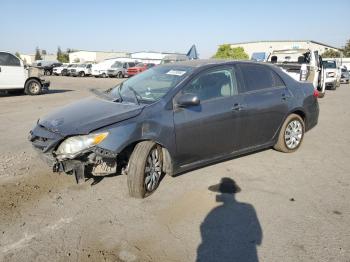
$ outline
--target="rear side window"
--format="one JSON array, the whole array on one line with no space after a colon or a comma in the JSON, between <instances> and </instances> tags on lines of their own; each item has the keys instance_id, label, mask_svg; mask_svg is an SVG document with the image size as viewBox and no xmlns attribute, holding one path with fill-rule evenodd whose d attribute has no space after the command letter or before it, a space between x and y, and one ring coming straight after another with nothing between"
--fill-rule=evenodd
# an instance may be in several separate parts
<instances>
[{"instance_id":1,"label":"rear side window","mask_svg":"<svg viewBox=\"0 0 350 262\"><path fill-rule=\"evenodd\" d=\"M6 53L0 52L0 65L3 66L20 66L21 64L19 59L13 55Z\"/></svg>"},{"instance_id":2,"label":"rear side window","mask_svg":"<svg viewBox=\"0 0 350 262\"><path fill-rule=\"evenodd\" d=\"M240 66L244 80L245 84L245 90L246 92L262 90L275 87L284 87L285 85L279 75L271 69L266 66L257 64L241 64Z\"/></svg>"}]
</instances>

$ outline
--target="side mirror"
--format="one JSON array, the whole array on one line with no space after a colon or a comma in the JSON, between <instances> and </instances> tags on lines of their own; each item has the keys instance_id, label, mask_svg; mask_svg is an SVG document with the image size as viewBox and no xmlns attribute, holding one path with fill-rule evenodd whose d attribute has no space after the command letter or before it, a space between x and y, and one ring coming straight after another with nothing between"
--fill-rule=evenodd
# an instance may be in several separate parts
<instances>
[{"instance_id":1,"label":"side mirror","mask_svg":"<svg viewBox=\"0 0 350 262\"><path fill-rule=\"evenodd\" d=\"M200 100L197 95L191 94L185 94L183 95L182 95L177 99L176 104L180 107L182 107L195 106L200 104Z\"/></svg>"}]
</instances>

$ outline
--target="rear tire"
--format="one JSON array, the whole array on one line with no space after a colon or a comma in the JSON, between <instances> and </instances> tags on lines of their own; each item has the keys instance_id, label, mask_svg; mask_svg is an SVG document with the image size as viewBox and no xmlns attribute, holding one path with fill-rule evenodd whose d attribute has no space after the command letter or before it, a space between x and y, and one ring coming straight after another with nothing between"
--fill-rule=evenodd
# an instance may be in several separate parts
<instances>
[{"instance_id":1,"label":"rear tire","mask_svg":"<svg viewBox=\"0 0 350 262\"><path fill-rule=\"evenodd\" d=\"M286 119L283 124L280 130L277 143L274 145L274 149L281 152L287 153L291 153L297 150L300 146L304 137L305 131L305 125L303 120L299 115L295 114L290 114Z\"/></svg>"},{"instance_id":2,"label":"rear tire","mask_svg":"<svg viewBox=\"0 0 350 262\"><path fill-rule=\"evenodd\" d=\"M80 77L85 77L85 72L81 71L79 74Z\"/></svg>"},{"instance_id":3,"label":"rear tire","mask_svg":"<svg viewBox=\"0 0 350 262\"><path fill-rule=\"evenodd\" d=\"M128 166L127 171L127 180L130 197L143 198L148 196L154 192L157 188L159 184L161 178L163 161L162 152L162 147L151 141L144 141L139 143L135 146L134 150L130 157Z\"/></svg>"},{"instance_id":4,"label":"rear tire","mask_svg":"<svg viewBox=\"0 0 350 262\"><path fill-rule=\"evenodd\" d=\"M51 74L50 70L45 70L44 74L47 76L50 76Z\"/></svg>"},{"instance_id":5,"label":"rear tire","mask_svg":"<svg viewBox=\"0 0 350 262\"><path fill-rule=\"evenodd\" d=\"M24 90L25 94L30 95L38 95L42 93L42 86L40 82L38 80L34 79L31 79L27 81L25 85L25 89Z\"/></svg>"}]
</instances>

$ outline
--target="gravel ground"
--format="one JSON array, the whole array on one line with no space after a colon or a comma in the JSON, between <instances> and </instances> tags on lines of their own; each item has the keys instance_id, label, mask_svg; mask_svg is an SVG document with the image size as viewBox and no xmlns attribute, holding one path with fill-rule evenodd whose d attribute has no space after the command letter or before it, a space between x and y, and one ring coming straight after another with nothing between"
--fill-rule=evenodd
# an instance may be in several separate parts
<instances>
[{"instance_id":1,"label":"gravel ground","mask_svg":"<svg viewBox=\"0 0 350 262\"><path fill-rule=\"evenodd\" d=\"M95 184L89 181L81 185L76 185L73 177L54 174L36 156L27 140L27 134L38 118L55 108L89 95L88 88L109 88L121 80L86 78L51 77L51 92L38 97L0 95L0 261L194 261L198 258L202 261L350 261L350 133L350 85L343 85L336 91L328 91L324 99L320 99L320 114L319 125L306 134L302 147L294 154L282 154L271 149L227 161L190 172L175 178L165 177L157 191L149 197L141 200L133 199L128 196L125 176L106 178ZM240 189L236 194L219 194L207 189L225 177L232 179Z\"/></svg>"}]
</instances>

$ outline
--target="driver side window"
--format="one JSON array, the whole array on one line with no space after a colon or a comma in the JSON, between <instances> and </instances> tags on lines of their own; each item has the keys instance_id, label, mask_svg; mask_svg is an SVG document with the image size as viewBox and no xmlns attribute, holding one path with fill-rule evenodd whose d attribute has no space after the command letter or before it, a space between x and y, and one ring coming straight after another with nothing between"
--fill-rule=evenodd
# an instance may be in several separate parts
<instances>
[{"instance_id":1,"label":"driver side window","mask_svg":"<svg viewBox=\"0 0 350 262\"><path fill-rule=\"evenodd\" d=\"M237 83L235 73L232 69L219 69L207 71L202 73L193 80L182 90L182 94L196 94L201 101L205 101L225 97L229 97L237 94Z\"/></svg>"}]
</instances>

